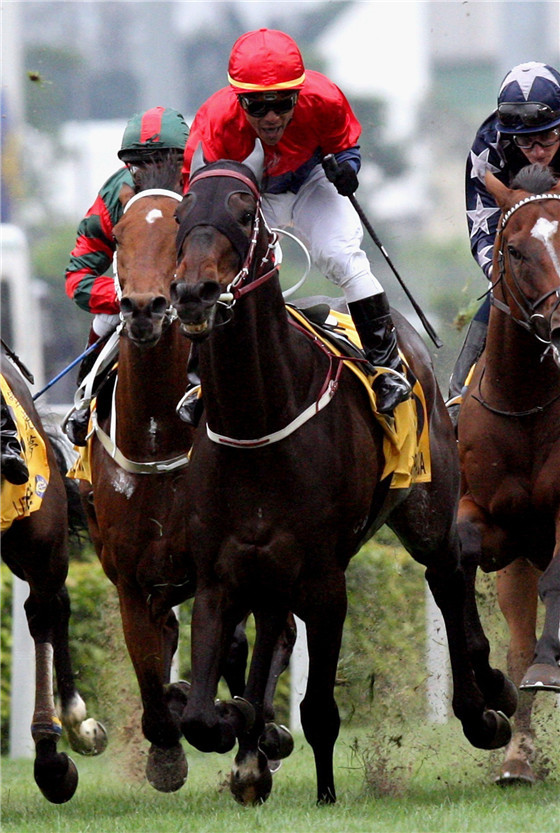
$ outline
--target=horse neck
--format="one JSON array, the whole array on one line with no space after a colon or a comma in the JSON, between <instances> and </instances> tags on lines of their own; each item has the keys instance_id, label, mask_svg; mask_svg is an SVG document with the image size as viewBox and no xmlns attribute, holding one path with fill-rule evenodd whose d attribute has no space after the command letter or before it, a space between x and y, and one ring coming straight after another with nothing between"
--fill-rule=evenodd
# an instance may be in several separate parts
<instances>
[{"instance_id":1,"label":"horse neck","mask_svg":"<svg viewBox=\"0 0 560 833\"><path fill-rule=\"evenodd\" d=\"M485 353L485 371L483 387L490 385L494 393L499 396L503 407L507 406L513 410L524 410L542 403L559 391L560 373L552 357L548 354L543 360L543 354L547 346L541 342L530 332L526 330L509 315L492 306L489 322ZM496 406L502 407L495 401Z\"/></svg>"},{"instance_id":2,"label":"horse neck","mask_svg":"<svg viewBox=\"0 0 560 833\"><path fill-rule=\"evenodd\" d=\"M201 345L200 354L202 387L208 424L214 431L242 439L260 437L284 427L308 404L315 370L313 362L304 360L311 352L306 340L298 340L288 321L285 305L277 279L275 278L238 301L233 309L233 318L227 323L216 328L209 340Z\"/></svg>"},{"instance_id":3,"label":"horse neck","mask_svg":"<svg viewBox=\"0 0 560 833\"><path fill-rule=\"evenodd\" d=\"M141 351L130 340L123 336L119 345L118 378L115 399L118 444L123 443L128 449L132 445L138 450L143 448L153 450L155 433L157 432L159 451L184 445L186 435L190 433L190 428L177 417L175 408L187 387L187 366L189 354L189 343L180 333L178 324L174 323L164 332L156 346Z\"/></svg>"}]
</instances>

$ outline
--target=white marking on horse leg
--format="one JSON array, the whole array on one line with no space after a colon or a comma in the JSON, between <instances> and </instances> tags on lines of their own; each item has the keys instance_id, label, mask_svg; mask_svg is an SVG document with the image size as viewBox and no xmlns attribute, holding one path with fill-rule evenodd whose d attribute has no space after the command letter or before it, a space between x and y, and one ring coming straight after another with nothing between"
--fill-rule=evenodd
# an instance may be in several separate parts
<instances>
[{"instance_id":1,"label":"white marking on horse leg","mask_svg":"<svg viewBox=\"0 0 560 833\"><path fill-rule=\"evenodd\" d=\"M560 276L560 262L557 254L552 242L552 237L556 234L558 227L558 221L550 221L543 217L539 217L531 232L531 236L543 243L552 261L558 275Z\"/></svg>"}]
</instances>

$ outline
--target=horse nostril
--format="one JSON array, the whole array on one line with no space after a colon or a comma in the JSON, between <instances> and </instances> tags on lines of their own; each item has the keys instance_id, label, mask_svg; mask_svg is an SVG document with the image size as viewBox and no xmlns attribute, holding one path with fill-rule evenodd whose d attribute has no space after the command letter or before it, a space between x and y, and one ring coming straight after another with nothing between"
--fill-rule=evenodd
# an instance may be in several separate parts
<instances>
[{"instance_id":1,"label":"horse nostril","mask_svg":"<svg viewBox=\"0 0 560 833\"><path fill-rule=\"evenodd\" d=\"M167 299L163 296L158 296L153 299L150 306L152 314L158 317L163 317L166 313L168 304Z\"/></svg>"},{"instance_id":2,"label":"horse nostril","mask_svg":"<svg viewBox=\"0 0 560 833\"><path fill-rule=\"evenodd\" d=\"M125 316L129 316L133 314L134 308L133 302L127 297L122 297L120 301L120 307L121 313Z\"/></svg>"},{"instance_id":3,"label":"horse nostril","mask_svg":"<svg viewBox=\"0 0 560 833\"><path fill-rule=\"evenodd\" d=\"M215 304L219 299L221 292L221 287L216 281L203 281L196 286L195 289L196 294L203 303L209 305Z\"/></svg>"}]
</instances>

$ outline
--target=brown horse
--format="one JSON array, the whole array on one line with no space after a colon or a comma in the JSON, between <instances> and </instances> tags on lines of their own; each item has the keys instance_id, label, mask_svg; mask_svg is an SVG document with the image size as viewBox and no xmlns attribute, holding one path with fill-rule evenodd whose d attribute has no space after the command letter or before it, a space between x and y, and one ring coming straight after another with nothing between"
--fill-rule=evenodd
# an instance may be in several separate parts
<instances>
[{"instance_id":1,"label":"brown horse","mask_svg":"<svg viewBox=\"0 0 560 833\"><path fill-rule=\"evenodd\" d=\"M458 433L463 482L459 513L459 525L465 566L472 581L477 567L498 573L498 599L511 633L508 660L510 676L523 690L515 720L515 729L498 781L535 781L531 763L534 753L531 713L533 692L544 689L560 692L560 353L560 186L548 170L532 165L522 170L509 189L489 173L486 184L503 212L494 251L492 306L485 352L480 359L461 408ZM542 636L536 641L537 579L539 592L546 609Z\"/></svg>"},{"instance_id":2,"label":"brown horse","mask_svg":"<svg viewBox=\"0 0 560 833\"><path fill-rule=\"evenodd\" d=\"M495 710L513 713L516 699L514 686L488 664L489 646L480 627L467 635L463 615L466 587L459 566L459 544L455 525L459 478L456 442L424 343L412 328L399 316L399 343L425 393L430 424L432 481L401 489L389 489L390 478L384 478L383 430L372 414L369 398L355 375L289 322L272 255L275 239L261 215L259 185L263 150L258 148L244 164L224 160L206 166L198 153L187 193L179 209L178 268L171 296L186 335L199 343L200 368L207 420L206 430L197 431L188 473L189 547L198 573L192 623L192 682L181 725L188 741L201 750L225 752L240 743L230 783L236 799L245 804L266 800L272 786L266 757L258 741L263 727L262 706L271 654L289 610L306 622L309 663L307 690L301 706L302 726L315 755L318 802L335 802L333 752L340 722L333 692L346 605L345 574L346 565L367 538L386 523L395 531L414 558L426 566L426 577L445 618L454 679L453 707L471 743L487 749L506 744L510 736L508 719ZM245 696L254 708L254 718L247 723L214 702L220 662L236 622L250 609L256 620L256 638ZM466 604L476 609L472 588Z\"/></svg>"},{"instance_id":3,"label":"brown horse","mask_svg":"<svg viewBox=\"0 0 560 833\"><path fill-rule=\"evenodd\" d=\"M63 803L72 798L78 783L78 772L73 760L64 752L56 751L63 727L72 749L83 755L96 755L104 751L108 740L103 726L92 718L86 718L86 706L76 688L69 648L70 601L65 583L68 571L69 521L73 533L80 535L85 525L74 483L64 477L67 467L59 436L45 430L24 380L2 347L1 372L11 392L32 424L33 430L24 451L31 475L22 497L17 500L22 512L2 532L2 558L14 575L29 583L29 596L24 604L30 633L35 645L35 701L31 732L35 747L34 778L41 792L52 803ZM23 507L42 493L48 479L40 504L27 515ZM57 711L53 694L53 665L56 672L57 689L60 700L60 717ZM9 485L2 482L2 499L10 500ZM43 454L37 434L44 444L47 468L39 464Z\"/></svg>"},{"instance_id":4,"label":"brown horse","mask_svg":"<svg viewBox=\"0 0 560 833\"><path fill-rule=\"evenodd\" d=\"M181 199L176 166L147 166L137 177L136 193L126 185L120 195L125 211L113 230L117 246L116 268L123 328L119 338L118 377L110 408L106 391L98 397L91 451L93 502L87 486L84 490L90 518L90 530L104 570L118 591L124 636L137 678L143 705L142 729L151 746L145 773L154 788L166 792L178 790L187 778L187 762L181 743L179 716L186 702L188 683L169 684L172 659L178 643L178 621L172 608L195 594L195 573L186 549L186 473L194 429L179 419L176 408L186 389L190 346L180 331L168 298L175 268L176 208ZM236 629L220 670L234 698L244 693L247 644L243 622ZM269 744L275 743L277 757L286 755L286 738L281 727L268 727ZM278 653L279 672L288 664L289 649ZM223 706L241 712L247 706L239 699Z\"/></svg>"}]
</instances>

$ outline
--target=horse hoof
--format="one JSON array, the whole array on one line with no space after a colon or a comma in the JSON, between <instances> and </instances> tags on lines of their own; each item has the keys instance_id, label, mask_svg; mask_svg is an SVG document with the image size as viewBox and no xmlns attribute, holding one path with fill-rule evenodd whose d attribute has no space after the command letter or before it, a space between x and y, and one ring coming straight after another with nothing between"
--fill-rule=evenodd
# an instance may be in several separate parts
<instances>
[{"instance_id":1,"label":"horse hoof","mask_svg":"<svg viewBox=\"0 0 560 833\"><path fill-rule=\"evenodd\" d=\"M508 718L514 716L518 703L518 691L517 687L508 677L504 676L504 685L497 702L492 704L495 708L507 716Z\"/></svg>"},{"instance_id":2,"label":"horse hoof","mask_svg":"<svg viewBox=\"0 0 560 833\"><path fill-rule=\"evenodd\" d=\"M463 730L466 738L474 747L487 750L500 748L507 745L511 739L512 735L511 725L508 718L503 712L495 710L487 709L482 716L483 726L475 731L469 731L463 723Z\"/></svg>"},{"instance_id":3,"label":"horse hoof","mask_svg":"<svg viewBox=\"0 0 560 833\"><path fill-rule=\"evenodd\" d=\"M236 759L230 777L230 789L236 801L245 806L257 805L265 802L270 794L272 787L272 776L265 756L261 752L246 754L240 762Z\"/></svg>"},{"instance_id":4,"label":"horse hoof","mask_svg":"<svg viewBox=\"0 0 560 833\"><path fill-rule=\"evenodd\" d=\"M146 776L148 781L156 790L167 793L176 791L182 787L187 779L188 771L188 763L181 743L166 749L152 745L149 752L146 768Z\"/></svg>"},{"instance_id":5,"label":"horse hoof","mask_svg":"<svg viewBox=\"0 0 560 833\"><path fill-rule=\"evenodd\" d=\"M189 682L182 680L168 685L165 694L165 699L173 720L180 731L181 725L181 718L188 701L188 695L191 687Z\"/></svg>"},{"instance_id":6,"label":"horse hoof","mask_svg":"<svg viewBox=\"0 0 560 833\"><path fill-rule=\"evenodd\" d=\"M520 685L520 689L526 691L531 691L546 690L560 693L560 667L542 663L538 663L531 666L526 673Z\"/></svg>"},{"instance_id":7,"label":"horse hoof","mask_svg":"<svg viewBox=\"0 0 560 833\"><path fill-rule=\"evenodd\" d=\"M495 779L496 784L503 787L513 785L521 785L532 786L537 780L530 766L526 761L520 760L505 761L502 766L500 773Z\"/></svg>"},{"instance_id":8,"label":"horse hoof","mask_svg":"<svg viewBox=\"0 0 560 833\"><path fill-rule=\"evenodd\" d=\"M293 736L285 726L272 723L267 723L263 732L259 740L259 748L265 754L269 761L269 767L271 761L278 761L287 757L292 753L294 746Z\"/></svg>"},{"instance_id":9,"label":"horse hoof","mask_svg":"<svg viewBox=\"0 0 560 833\"><path fill-rule=\"evenodd\" d=\"M220 717L224 718L233 717L237 724L235 728L236 736L246 732L250 732L253 727L255 720L255 712L253 707L249 701L236 695L233 699L225 701L217 700L215 705Z\"/></svg>"},{"instance_id":10,"label":"horse hoof","mask_svg":"<svg viewBox=\"0 0 560 833\"><path fill-rule=\"evenodd\" d=\"M34 766L34 776L36 783L44 797L53 804L61 804L70 800L76 791L78 783L78 772L73 760L64 753L59 753L54 761L40 763L36 760Z\"/></svg>"},{"instance_id":11,"label":"horse hoof","mask_svg":"<svg viewBox=\"0 0 560 833\"><path fill-rule=\"evenodd\" d=\"M67 731L68 740L73 750L84 756L95 756L103 753L107 747L108 743L108 737L104 726L93 718L89 718L80 723L77 729Z\"/></svg>"}]
</instances>

